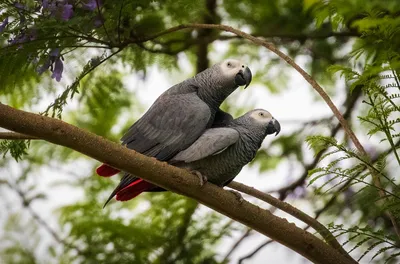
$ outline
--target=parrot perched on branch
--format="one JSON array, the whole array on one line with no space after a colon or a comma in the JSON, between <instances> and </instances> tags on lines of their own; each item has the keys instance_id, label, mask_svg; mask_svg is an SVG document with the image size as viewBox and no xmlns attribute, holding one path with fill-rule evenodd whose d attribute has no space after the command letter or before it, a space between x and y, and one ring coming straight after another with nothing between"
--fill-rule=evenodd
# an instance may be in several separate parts
<instances>
[{"instance_id":1,"label":"parrot perched on branch","mask_svg":"<svg viewBox=\"0 0 400 264\"><path fill-rule=\"evenodd\" d=\"M248 86L253 78L250 69L238 60L229 59L214 65L191 78L173 86L163 93L157 99L145 114L136 122L131 126L121 140L123 145L145 155L156 158L161 161L168 161L178 153L187 148L202 135L205 130L211 126L222 102L234 91L240 86ZM119 170L103 163L96 171L98 175L108 177L120 172Z\"/></svg>"},{"instance_id":2,"label":"parrot perched on branch","mask_svg":"<svg viewBox=\"0 0 400 264\"><path fill-rule=\"evenodd\" d=\"M191 146L175 155L168 163L175 166L187 169L194 172L205 180L222 187L228 184L238 175L242 168L254 158L264 139L267 135L280 132L280 124L268 111L261 109L255 109L236 119L230 120L230 114L224 116L228 119L225 127L208 128ZM163 191L163 189L145 181L131 174L125 174L120 183L108 199L106 204L116 195L116 199L122 201L130 200L145 191Z\"/></svg>"}]
</instances>

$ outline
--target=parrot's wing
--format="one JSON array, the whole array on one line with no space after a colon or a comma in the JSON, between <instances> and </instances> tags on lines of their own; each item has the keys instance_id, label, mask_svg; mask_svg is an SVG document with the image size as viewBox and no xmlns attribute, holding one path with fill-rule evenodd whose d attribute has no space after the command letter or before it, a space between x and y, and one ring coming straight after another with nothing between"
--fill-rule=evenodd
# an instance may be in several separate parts
<instances>
[{"instance_id":1,"label":"parrot's wing","mask_svg":"<svg viewBox=\"0 0 400 264\"><path fill-rule=\"evenodd\" d=\"M171 158L180 151L190 146L205 130L211 116L211 111L207 104L202 101L195 92L194 93L178 94L166 95L159 97L142 118L132 125L125 135L121 139L122 143L129 148L148 156L154 157L160 160L167 160Z\"/></svg>"},{"instance_id":2,"label":"parrot's wing","mask_svg":"<svg viewBox=\"0 0 400 264\"><path fill-rule=\"evenodd\" d=\"M219 154L231 145L238 141L239 137L239 132L232 128L212 128L205 131L203 135L197 140L188 148L180 152L173 158L170 163L182 161L187 163L202 159L209 156Z\"/></svg>"},{"instance_id":3,"label":"parrot's wing","mask_svg":"<svg viewBox=\"0 0 400 264\"><path fill-rule=\"evenodd\" d=\"M233 117L229 113L225 112L220 109L218 109L215 115L214 122L213 120L212 128L221 127L226 127L229 123L233 121Z\"/></svg>"}]
</instances>

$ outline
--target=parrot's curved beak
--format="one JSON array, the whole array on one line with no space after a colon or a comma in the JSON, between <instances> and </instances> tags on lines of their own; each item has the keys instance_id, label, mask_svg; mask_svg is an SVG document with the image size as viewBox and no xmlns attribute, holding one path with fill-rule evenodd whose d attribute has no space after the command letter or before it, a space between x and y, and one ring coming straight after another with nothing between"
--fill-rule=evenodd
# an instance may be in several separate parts
<instances>
[{"instance_id":1,"label":"parrot's curved beak","mask_svg":"<svg viewBox=\"0 0 400 264\"><path fill-rule=\"evenodd\" d=\"M268 123L267 128L267 132L268 136L270 134L276 133L275 136L278 135L281 129L280 123L275 119L273 119Z\"/></svg>"},{"instance_id":2,"label":"parrot's curved beak","mask_svg":"<svg viewBox=\"0 0 400 264\"><path fill-rule=\"evenodd\" d=\"M252 80L252 74L249 68L247 66L246 68L242 69L236 74L235 79L235 84L239 86L241 86L245 85L245 89L248 87Z\"/></svg>"}]
</instances>

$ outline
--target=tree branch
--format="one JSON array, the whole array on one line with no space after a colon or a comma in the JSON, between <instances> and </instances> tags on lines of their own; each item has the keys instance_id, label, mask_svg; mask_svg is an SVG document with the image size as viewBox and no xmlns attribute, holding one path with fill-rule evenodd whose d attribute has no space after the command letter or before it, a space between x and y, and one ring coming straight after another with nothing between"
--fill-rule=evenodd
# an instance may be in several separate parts
<instances>
[{"instance_id":1,"label":"tree branch","mask_svg":"<svg viewBox=\"0 0 400 264\"><path fill-rule=\"evenodd\" d=\"M305 34L306 33L286 33L276 32L270 33L254 34L250 34L257 37L268 38L276 38L287 39L298 40L303 41L309 39L323 39L331 37L343 38L354 37L360 37L361 33L348 31L344 32L336 32L330 31L332 32L321 32ZM220 40L228 40L241 38L243 37L237 36L232 36L222 35L217 39Z\"/></svg>"},{"instance_id":2,"label":"tree branch","mask_svg":"<svg viewBox=\"0 0 400 264\"><path fill-rule=\"evenodd\" d=\"M316 237L281 218L276 216L265 210L246 201L239 201L235 195L230 192L209 183L200 188L196 177L190 173L182 169L174 167L141 154L89 132L83 130L59 120L15 109L0 103L0 126L9 130L42 138L52 143L68 147L121 170L131 173L163 188L188 196L217 211L250 227L297 252L313 262L328 264L354 263Z\"/></svg>"},{"instance_id":3,"label":"tree branch","mask_svg":"<svg viewBox=\"0 0 400 264\"><path fill-rule=\"evenodd\" d=\"M288 193L294 190L298 187L304 184L306 179L308 175L308 171L315 168L319 161L322 156L327 150L325 149L316 154L312 162L304 166L304 170L301 176L297 180L290 184L286 186L276 190L268 191L268 193L276 192L279 193L279 199L284 200ZM345 119L351 119L351 114L356 104L362 93L362 88L359 86L354 89L352 93L348 95L344 103L346 109L343 115ZM340 123L331 129L330 133L330 137L335 137L339 131L341 127Z\"/></svg>"},{"instance_id":4,"label":"tree branch","mask_svg":"<svg viewBox=\"0 0 400 264\"><path fill-rule=\"evenodd\" d=\"M242 264L244 260L251 258L262 249L266 246L275 241L269 239L268 240L264 242L261 244L250 253L247 255L242 257L238 260L238 264Z\"/></svg>"},{"instance_id":5,"label":"tree branch","mask_svg":"<svg viewBox=\"0 0 400 264\"><path fill-rule=\"evenodd\" d=\"M231 255L244 240L245 239L251 235L251 231L253 231L251 228L247 228L245 232L241 236L232 246L231 248L226 254L223 259L223 263L227 262L229 259L229 258Z\"/></svg>"},{"instance_id":6,"label":"tree branch","mask_svg":"<svg viewBox=\"0 0 400 264\"><path fill-rule=\"evenodd\" d=\"M0 132L0 140L26 140L37 139L39 138L35 137L19 133L11 132Z\"/></svg>"},{"instance_id":7,"label":"tree branch","mask_svg":"<svg viewBox=\"0 0 400 264\"><path fill-rule=\"evenodd\" d=\"M310 226L315 230L324 238L327 243L337 250L342 254L348 258L352 260L352 259L339 243L329 230L323 225L315 219L298 209L285 202L278 199L266 193L264 193L256 189L237 182L232 181L228 186L229 187L257 198L270 204L302 221Z\"/></svg>"}]
</instances>

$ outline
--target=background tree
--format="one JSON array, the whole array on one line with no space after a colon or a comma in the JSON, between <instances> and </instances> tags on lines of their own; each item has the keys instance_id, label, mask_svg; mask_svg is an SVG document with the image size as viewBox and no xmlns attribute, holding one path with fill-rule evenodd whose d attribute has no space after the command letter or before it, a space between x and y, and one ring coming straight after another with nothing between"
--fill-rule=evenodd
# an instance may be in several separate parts
<instances>
[{"instance_id":1,"label":"background tree","mask_svg":"<svg viewBox=\"0 0 400 264\"><path fill-rule=\"evenodd\" d=\"M297 1L255 1L239 3L235 1L134 1L24 1L18 2L3 0L0 4L0 99L2 103L20 109L55 117L117 142L121 135L141 114L148 106L140 101L141 85L151 82L148 73L155 69L170 76L167 80L171 84L202 70L219 59L238 56L248 63L255 74L251 93L280 97L282 104L296 73L286 63L264 48L235 35L216 29L193 29L157 34L177 25L188 23L224 24L245 30L255 36L268 40L290 56L327 90L361 141L367 153L356 148L333 116L281 122L288 129L261 150L252 165L253 171L285 179L275 191L268 187L268 192L308 212L330 228L354 258L366 262L370 261L395 263L398 255L399 192L396 171L399 167L399 92L400 8L396 1ZM266 240L257 245L261 237L252 230L200 205L194 200L172 193L143 195L128 203L115 203L100 211L102 204L113 187L109 180L92 175L97 162L69 149L40 140L16 140L17 134L2 133L2 139L0 149L5 157L0 161L2 209L1 221L3 227L0 259L7 263L77 262L81 263L214 263L243 262L252 258L272 240ZM244 101L236 92L224 105L224 109L236 116L254 107L251 96ZM309 92L317 104L322 102L310 88ZM69 196L56 199L58 192ZM232 235L236 242L227 242Z\"/></svg>"}]
</instances>

